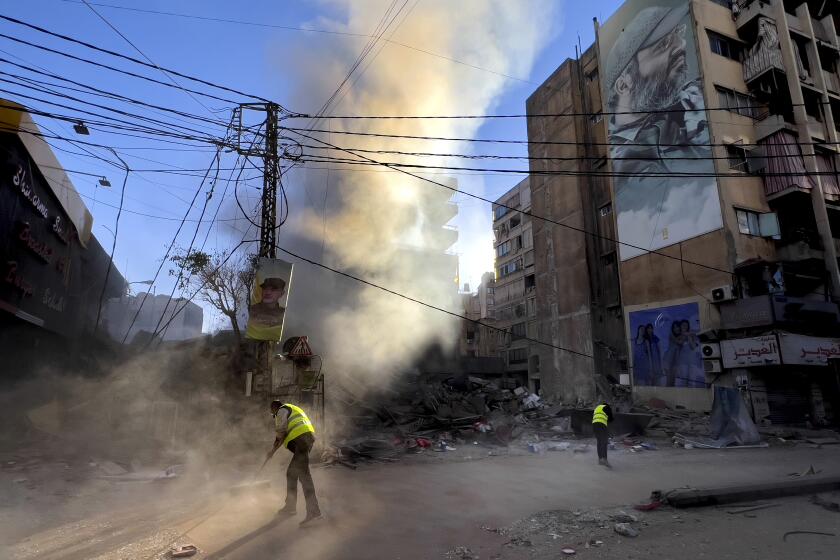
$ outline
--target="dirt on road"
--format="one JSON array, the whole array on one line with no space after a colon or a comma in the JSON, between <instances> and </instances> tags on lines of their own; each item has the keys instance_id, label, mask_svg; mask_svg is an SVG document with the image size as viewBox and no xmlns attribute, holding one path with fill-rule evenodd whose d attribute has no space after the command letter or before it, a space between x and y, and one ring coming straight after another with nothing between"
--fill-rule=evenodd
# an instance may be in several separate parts
<instances>
[{"instance_id":1,"label":"dirt on road","mask_svg":"<svg viewBox=\"0 0 840 560\"><path fill-rule=\"evenodd\" d=\"M829 556L840 538L802 533L782 538L786 532L807 530L840 534L840 515L798 498L784 501L784 505L738 515L715 509L634 513L631 505L644 501L652 490L789 480L788 473L806 471L811 465L822 472L814 476L838 475L840 447L818 449L802 447L737 450L664 449L640 453L612 453L613 470L598 467L594 453L555 452L542 455L485 456L447 461L364 466L354 471L339 466L313 471L327 521L311 529L298 529L303 507L301 495L298 519L278 519L275 512L283 504L285 456L270 464L271 489L231 497L226 489L248 473L232 473L209 480L189 473L169 486L159 483L132 486L129 504L118 500L108 503L108 491L99 490L103 507L98 512L85 497L66 496L52 502L48 522L3 532L8 558L70 559L117 558L130 560L165 558L168 544L194 543L201 551L193 558L240 559L294 557L304 560L324 559L561 558L563 548L573 549L576 556L596 558L698 558L790 558L809 554ZM615 534L613 516L621 511L637 517L631 524L640 534L634 538ZM2 492L36 492L18 487L5 473L0 473ZM34 515L37 496L16 501ZM8 520L14 513L0 505L0 516Z\"/></svg>"}]
</instances>

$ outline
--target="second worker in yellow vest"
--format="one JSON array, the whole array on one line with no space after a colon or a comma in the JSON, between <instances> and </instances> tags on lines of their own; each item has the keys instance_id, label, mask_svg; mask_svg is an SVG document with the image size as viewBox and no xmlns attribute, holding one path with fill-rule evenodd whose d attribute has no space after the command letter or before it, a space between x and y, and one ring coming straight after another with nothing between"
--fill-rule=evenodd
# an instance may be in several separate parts
<instances>
[{"instance_id":1,"label":"second worker in yellow vest","mask_svg":"<svg viewBox=\"0 0 840 560\"><path fill-rule=\"evenodd\" d=\"M322 517L309 467L309 454L314 444L314 426L304 411L299 406L274 400L271 404L271 411L275 421L275 428L276 436L273 448L268 454L268 458L282 445L294 454L287 470L287 490L285 506L278 512L282 515L295 515L297 499L297 485L299 480L305 496L307 514L305 520L299 524L303 527L323 518Z\"/></svg>"},{"instance_id":2,"label":"second worker in yellow vest","mask_svg":"<svg viewBox=\"0 0 840 560\"><path fill-rule=\"evenodd\" d=\"M607 453L609 437L608 425L613 419L612 411L609 404L599 404L594 408L592 424L594 434L596 438L599 464L607 467L611 467L607 459Z\"/></svg>"}]
</instances>

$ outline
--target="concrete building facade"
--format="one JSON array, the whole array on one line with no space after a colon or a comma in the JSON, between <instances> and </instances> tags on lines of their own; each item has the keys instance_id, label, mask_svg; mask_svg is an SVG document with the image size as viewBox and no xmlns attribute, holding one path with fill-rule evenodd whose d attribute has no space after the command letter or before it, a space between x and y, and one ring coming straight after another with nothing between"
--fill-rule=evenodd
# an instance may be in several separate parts
<instances>
[{"instance_id":1,"label":"concrete building facade","mask_svg":"<svg viewBox=\"0 0 840 560\"><path fill-rule=\"evenodd\" d=\"M532 221L528 215L531 209L531 189L527 177L492 204L495 254L495 281L492 310L497 327L505 331L497 331L497 353L504 361L509 375L535 392L541 389L540 371L540 356L527 338L538 339L538 331L536 305L535 258Z\"/></svg>"},{"instance_id":2,"label":"concrete building facade","mask_svg":"<svg viewBox=\"0 0 840 560\"><path fill-rule=\"evenodd\" d=\"M482 275L482 280L476 292L471 292L466 284L465 289L461 295L463 306L463 313L466 320L462 321L462 327L459 344L459 354L463 357L498 357L497 347L498 337L495 327L495 306L494 302L495 294L495 277L494 273L489 272Z\"/></svg>"},{"instance_id":3,"label":"concrete building facade","mask_svg":"<svg viewBox=\"0 0 840 560\"><path fill-rule=\"evenodd\" d=\"M632 384L634 398L642 401L654 396L695 409L709 409L715 383L741 387L750 401L757 421L837 421L838 401L837 361L840 356L838 247L840 243L840 184L837 179L840 82L838 75L840 2L795 0L629 0L597 30L598 41L575 60L567 60L528 100L529 156L564 158L556 160L532 159L533 213L551 220L534 220L538 307L546 341L593 356L587 358L555 350L552 390L565 399L591 396L599 379L612 377ZM610 258L610 238L619 240ZM543 387L550 385L543 367Z\"/></svg>"},{"instance_id":4,"label":"concrete building facade","mask_svg":"<svg viewBox=\"0 0 840 560\"><path fill-rule=\"evenodd\" d=\"M164 341L181 341L201 336L203 324L203 309L197 304L182 298L171 298L167 295L141 292L135 296L129 295L109 300L105 311L106 323L109 335L115 340L121 342L124 338L129 345L139 333L152 333L163 325L169 323L160 336Z\"/></svg>"}]
</instances>

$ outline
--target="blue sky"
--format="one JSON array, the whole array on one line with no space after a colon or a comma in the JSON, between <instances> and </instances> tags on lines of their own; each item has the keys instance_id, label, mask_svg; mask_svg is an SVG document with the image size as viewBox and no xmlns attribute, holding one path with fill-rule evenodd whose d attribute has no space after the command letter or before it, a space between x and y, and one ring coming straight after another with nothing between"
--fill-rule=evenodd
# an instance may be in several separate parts
<instances>
[{"instance_id":1,"label":"blue sky","mask_svg":"<svg viewBox=\"0 0 840 560\"><path fill-rule=\"evenodd\" d=\"M99 0L93 6L157 64L284 103L293 94L295 77L282 54L314 48L325 42L337 42L350 51L360 50L366 39L140 13L104 6L108 4L289 26L319 27L319 17L338 17L329 2L260 0L236 3L224 1ZM124 208L153 217L126 212L121 220L115 262L130 282L152 279L199 180L194 177L140 172L129 175ZM621 4L616 0L584 2L557 0L560 5L554 35L539 55L529 76L520 76L524 81L509 80L495 110L500 113L524 113L526 98L568 57L573 57L578 40L585 47L593 42L593 16L603 21ZM195 114L210 116L206 108L218 109L222 103L203 99L206 109L180 91L127 78L0 38L0 56L19 63L43 68L75 80ZM74 0L31 0L3 3L4 14L120 52L136 56L129 45L84 5ZM101 161L58 151L57 156L67 169L105 175L113 186L109 189L100 188L95 177L78 174L70 175L95 217L94 233L106 247L110 247L123 173ZM155 145L133 138L94 131L86 138L74 136L71 125L46 119L38 122L59 134L119 147L129 166L136 169L179 167L190 169L207 168L213 151L173 151L168 144L156 145L157 150L136 149ZM475 287L483 271L492 269L492 255L489 205L459 194L460 214L454 222L460 229L461 279ZM461 189L496 199L522 178L515 175L458 177ZM479 137L526 139L525 120L490 120L481 127ZM92 53L9 23L3 23L4 33L90 58ZM227 227L213 227L209 232L204 224L198 234L198 244L207 236L207 249L231 247L241 236ZM156 287L157 293L168 293L173 285L166 265ZM0 96L16 99L16 93L28 93L24 86L3 84ZM255 171L249 184L255 188L242 190L255 202L260 181ZM196 222L188 222L178 241L187 246ZM388 5L380 0L359 0L378 13ZM482 71L462 66L461 75L466 82ZM315 111L324 99L313 99L311 107L289 107L300 112ZM197 220L204 197L200 195L189 219ZM212 215L221 195L218 191L209 206L208 216ZM286 178L290 189L295 189L295 170ZM417 46L435 52L434 40ZM40 107L60 112L67 110L31 102ZM227 155L222 165L233 163L233 156ZM9 73L23 73L0 63ZM455 64L447 60L435 59L441 65ZM246 221L234 224L244 232ZM167 79L151 70L146 75ZM529 0L522 0L523 11L528 9ZM401 113L415 114L409 105ZM55 145L79 151L63 142ZM92 149L104 157L110 157L105 151ZM524 155L524 147L510 153ZM492 70L492 59L482 64ZM423 0L414 9L423 11ZM399 30L392 38L400 41Z\"/></svg>"}]
</instances>

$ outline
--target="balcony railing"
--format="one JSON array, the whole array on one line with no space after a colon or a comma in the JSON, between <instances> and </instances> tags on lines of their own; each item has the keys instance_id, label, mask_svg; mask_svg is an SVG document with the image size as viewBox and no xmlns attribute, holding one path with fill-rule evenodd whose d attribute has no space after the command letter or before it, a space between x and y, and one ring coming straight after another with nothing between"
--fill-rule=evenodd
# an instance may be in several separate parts
<instances>
[{"instance_id":1,"label":"balcony railing","mask_svg":"<svg viewBox=\"0 0 840 560\"><path fill-rule=\"evenodd\" d=\"M743 78L745 82L749 83L766 72L775 69L784 72L785 68L782 59L782 54L780 48L772 48L768 49L757 49L746 52L743 61Z\"/></svg>"}]
</instances>

